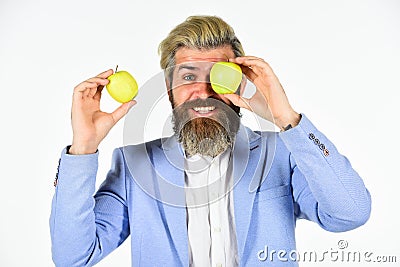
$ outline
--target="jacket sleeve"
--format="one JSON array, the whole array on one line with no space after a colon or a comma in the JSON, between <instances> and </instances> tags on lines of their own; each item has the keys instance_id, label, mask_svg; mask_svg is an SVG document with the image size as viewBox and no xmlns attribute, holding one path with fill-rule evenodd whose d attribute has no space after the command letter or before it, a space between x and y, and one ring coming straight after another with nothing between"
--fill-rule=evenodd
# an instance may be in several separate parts
<instances>
[{"instance_id":1,"label":"jacket sleeve","mask_svg":"<svg viewBox=\"0 0 400 267\"><path fill-rule=\"evenodd\" d=\"M128 215L126 203L126 192L124 159L120 150L116 149L113 154L112 166L105 181L94 197L96 176L98 165L98 153L87 155L68 155L65 148L62 153L59 165L58 180L53 198L50 219L50 226L52 246L52 257L56 266L91 266L98 262L121 244L129 235Z\"/></svg>"},{"instance_id":2,"label":"jacket sleeve","mask_svg":"<svg viewBox=\"0 0 400 267\"><path fill-rule=\"evenodd\" d=\"M364 224L368 220L371 210L371 197L362 180L358 174L352 167L348 159L339 153L334 145L302 114L302 118L298 126L279 134L289 151L292 169L292 186L295 209L295 215L299 218L304 218L316 222L323 228L329 231L336 232L348 231Z\"/></svg>"}]
</instances>

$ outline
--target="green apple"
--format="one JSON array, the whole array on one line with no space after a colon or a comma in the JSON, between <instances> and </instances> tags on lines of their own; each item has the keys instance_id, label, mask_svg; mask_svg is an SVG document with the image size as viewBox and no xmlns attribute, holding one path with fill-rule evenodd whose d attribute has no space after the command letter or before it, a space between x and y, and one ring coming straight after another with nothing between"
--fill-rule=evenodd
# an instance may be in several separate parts
<instances>
[{"instance_id":1,"label":"green apple","mask_svg":"<svg viewBox=\"0 0 400 267\"><path fill-rule=\"evenodd\" d=\"M118 71L108 77L109 82L106 86L108 92L112 98L121 103L125 103L130 101L137 95L138 91L138 86L136 81L132 75L126 71Z\"/></svg>"},{"instance_id":2,"label":"green apple","mask_svg":"<svg viewBox=\"0 0 400 267\"><path fill-rule=\"evenodd\" d=\"M211 85L214 91L219 94L231 94L235 92L238 88L241 82L242 78L242 71L239 65L231 62L225 62L221 61L214 64L210 72L210 79Z\"/></svg>"}]
</instances>

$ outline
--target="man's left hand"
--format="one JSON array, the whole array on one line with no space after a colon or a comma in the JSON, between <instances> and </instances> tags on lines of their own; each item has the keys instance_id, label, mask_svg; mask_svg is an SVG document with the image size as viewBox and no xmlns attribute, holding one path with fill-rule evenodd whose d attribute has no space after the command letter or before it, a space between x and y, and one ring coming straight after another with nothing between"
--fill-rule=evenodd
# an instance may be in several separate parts
<instances>
[{"instance_id":1,"label":"man's left hand","mask_svg":"<svg viewBox=\"0 0 400 267\"><path fill-rule=\"evenodd\" d=\"M228 60L241 66L243 72L250 81L256 86L257 90L255 94L250 98L245 98L241 96L243 92L239 95L235 94L229 94L223 95L235 105L249 110L261 117L272 122L282 130L290 124L293 127L299 123L301 115L294 111L290 104L282 86L279 80L267 62L260 58L252 56L244 56L242 57L232 58Z\"/></svg>"}]
</instances>

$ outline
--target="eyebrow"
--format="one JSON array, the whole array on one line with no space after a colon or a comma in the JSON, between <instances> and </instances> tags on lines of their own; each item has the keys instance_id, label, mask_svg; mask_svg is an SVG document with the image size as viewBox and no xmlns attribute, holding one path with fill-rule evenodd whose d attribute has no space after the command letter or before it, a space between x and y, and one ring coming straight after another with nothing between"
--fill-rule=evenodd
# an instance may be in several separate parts
<instances>
[{"instance_id":1,"label":"eyebrow","mask_svg":"<svg viewBox=\"0 0 400 267\"><path fill-rule=\"evenodd\" d=\"M178 69L178 73L179 72L183 69L194 70L199 70L199 67L197 67L189 65L180 65Z\"/></svg>"}]
</instances>

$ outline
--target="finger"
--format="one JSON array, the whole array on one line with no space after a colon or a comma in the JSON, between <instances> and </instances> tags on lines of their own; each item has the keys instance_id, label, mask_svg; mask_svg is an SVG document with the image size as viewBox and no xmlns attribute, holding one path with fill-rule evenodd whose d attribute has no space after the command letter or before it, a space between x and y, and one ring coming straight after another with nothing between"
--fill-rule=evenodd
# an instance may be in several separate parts
<instances>
[{"instance_id":1,"label":"finger","mask_svg":"<svg viewBox=\"0 0 400 267\"><path fill-rule=\"evenodd\" d=\"M113 74L113 70L111 69L108 70L103 72L95 76L101 78L106 78Z\"/></svg>"},{"instance_id":2,"label":"finger","mask_svg":"<svg viewBox=\"0 0 400 267\"><path fill-rule=\"evenodd\" d=\"M233 60L235 61L242 62L244 60L251 59L256 60L260 60L264 61L265 60L259 57L247 55L248 56L243 56L229 59L229 61Z\"/></svg>"},{"instance_id":3,"label":"finger","mask_svg":"<svg viewBox=\"0 0 400 267\"><path fill-rule=\"evenodd\" d=\"M251 67L242 63L244 63L246 58L256 59L260 59L255 57L249 56L245 56L247 57L242 57L230 58L229 61L240 65L242 71L248 79L252 82L256 79L258 75L250 68Z\"/></svg>"},{"instance_id":4,"label":"finger","mask_svg":"<svg viewBox=\"0 0 400 267\"><path fill-rule=\"evenodd\" d=\"M111 114L113 118L115 123L119 121L122 117L126 115L133 105L134 106L136 103L135 99L121 105Z\"/></svg>"},{"instance_id":5,"label":"finger","mask_svg":"<svg viewBox=\"0 0 400 267\"><path fill-rule=\"evenodd\" d=\"M88 96L89 95L91 90L97 90L98 85L95 83L84 81L86 82L83 82L74 88L73 98L76 99L81 99Z\"/></svg>"},{"instance_id":6,"label":"finger","mask_svg":"<svg viewBox=\"0 0 400 267\"><path fill-rule=\"evenodd\" d=\"M224 97L231 101L235 106L236 106L250 110L251 110L249 103L249 99L247 98L245 98L236 94L225 94Z\"/></svg>"},{"instance_id":7,"label":"finger","mask_svg":"<svg viewBox=\"0 0 400 267\"><path fill-rule=\"evenodd\" d=\"M99 100L100 101L102 93L102 91L104 87L105 86L99 86L96 91L96 92L93 97L95 100Z\"/></svg>"},{"instance_id":8,"label":"finger","mask_svg":"<svg viewBox=\"0 0 400 267\"><path fill-rule=\"evenodd\" d=\"M261 59L254 57L242 57L240 58L236 58L231 60L236 62L233 62L240 65L243 72L250 81L254 83L256 78L263 75L269 75L270 70L268 68L265 64L267 64L266 62Z\"/></svg>"},{"instance_id":9,"label":"finger","mask_svg":"<svg viewBox=\"0 0 400 267\"><path fill-rule=\"evenodd\" d=\"M270 74L272 73L272 69L267 62L266 63L263 59L251 56L248 56L244 57L239 57L234 59L235 61L235 63L251 68L257 75L260 75L264 73Z\"/></svg>"},{"instance_id":10,"label":"finger","mask_svg":"<svg viewBox=\"0 0 400 267\"><path fill-rule=\"evenodd\" d=\"M85 97L92 98L99 101L101 98L101 93L104 86L103 86L96 87L92 87L87 89L83 91L79 94L81 98Z\"/></svg>"},{"instance_id":11,"label":"finger","mask_svg":"<svg viewBox=\"0 0 400 267\"><path fill-rule=\"evenodd\" d=\"M110 82L109 81L107 78L115 72L111 69L108 70L99 74L95 77L94 77L90 79L100 79L99 81L99 83L101 79L103 82L99 86L94 96L92 97L96 100L100 100L101 98L101 94L104 87L106 85Z\"/></svg>"},{"instance_id":12,"label":"finger","mask_svg":"<svg viewBox=\"0 0 400 267\"><path fill-rule=\"evenodd\" d=\"M105 85L109 83L109 80L104 78L93 77L81 83L77 86L75 87L74 92L75 93L82 93L81 97L82 96L93 97L98 93L101 94L101 91Z\"/></svg>"},{"instance_id":13,"label":"finger","mask_svg":"<svg viewBox=\"0 0 400 267\"><path fill-rule=\"evenodd\" d=\"M87 80L85 81L97 83L99 85L103 85L103 86L108 84L109 82L109 80L107 78L94 77L90 78Z\"/></svg>"},{"instance_id":14,"label":"finger","mask_svg":"<svg viewBox=\"0 0 400 267\"><path fill-rule=\"evenodd\" d=\"M254 81L257 77L258 76L253 70L246 66L242 66L242 70L245 75L250 81L254 83Z\"/></svg>"},{"instance_id":15,"label":"finger","mask_svg":"<svg viewBox=\"0 0 400 267\"><path fill-rule=\"evenodd\" d=\"M87 97L92 98L94 97L98 90L98 88L91 88L88 90Z\"/></svg>"},{"instance_id":16,"label":"finger","mask_svg":"<svg viewBox=\"0 0 400 267\"><path fill-rule=\"evenodd\" d=\"M251 68L257 67L264 68L270 68L269 64L262 59L256 58L243 58L238 60L239 61L241 65L247 66Z\"/></svg>"},{"instance_id":17,"label":"finger","mask_svg":"<svg viewBox=\"0 0 400 267\"><path fill-rule=\"evenodd\" d=\"M244 56L242 57L230 58L229 61L237 64L247 66L252 66L249 64L251 61L255 61L266 62L261 58L260 58L252 56Z\"/></svg>"}]
</instances>

